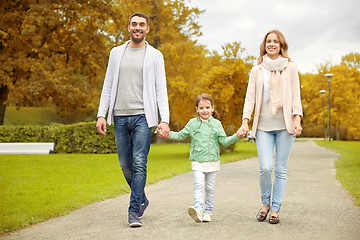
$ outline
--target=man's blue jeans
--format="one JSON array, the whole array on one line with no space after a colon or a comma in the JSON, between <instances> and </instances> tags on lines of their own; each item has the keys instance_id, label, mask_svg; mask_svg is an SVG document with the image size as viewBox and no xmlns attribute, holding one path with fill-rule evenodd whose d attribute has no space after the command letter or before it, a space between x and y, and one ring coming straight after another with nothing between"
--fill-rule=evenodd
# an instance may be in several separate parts
<instances>
[{"instance_id":1,"label":"man's blue jeans","mask_svg":"<svg viewBox=\"0 0 360 240\"><path fill-rule=\"evenodd\" d=\"M271 196L271 191L273 186L273 192L271 211L279 212L285 191L287 179L287 169L290 152L295 139L292 134L289 134L287 130L283 130L265 131L257 130L256 135L256 142L259 160L260 160L260 185L262 202L264 206L270 206ZM275 179L272 187L273 156L274 152L274 145L276 154L275 161Z\"/></svg>"},{"instance_id":2,"label":"man's blue jeans","mask_svg":"<svg viewBox=\"0 0 360 240\"><path fill-rule=\"evenodd\" d=\"M138 214L141 205L145 200L146 198L144 190L147 176L147 157L149 152L152 132L147 123L145 115L141 114L142 115L126 116L115 116L114 125L115 135L118 157L124 176L131 189L129 212L134 212Z\"/></svg>"}]
</instances>

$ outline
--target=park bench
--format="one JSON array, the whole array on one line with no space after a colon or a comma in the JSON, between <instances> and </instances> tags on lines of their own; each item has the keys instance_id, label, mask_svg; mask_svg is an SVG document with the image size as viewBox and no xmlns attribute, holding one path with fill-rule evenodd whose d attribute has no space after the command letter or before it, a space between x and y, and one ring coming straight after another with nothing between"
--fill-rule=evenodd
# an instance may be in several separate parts
<instances>
[{"instance_id":1,"label":"park bench","mask_svg":"<svg viewBox=\"0 0 360 240\"><path fill-rule=\"evenodd\" d=\"M0 154L48 154L54 151L55 143L49 142L30 142L32 143L24 142L21 142L17 143L0 143Z\"/></svg>"}]
</instances>

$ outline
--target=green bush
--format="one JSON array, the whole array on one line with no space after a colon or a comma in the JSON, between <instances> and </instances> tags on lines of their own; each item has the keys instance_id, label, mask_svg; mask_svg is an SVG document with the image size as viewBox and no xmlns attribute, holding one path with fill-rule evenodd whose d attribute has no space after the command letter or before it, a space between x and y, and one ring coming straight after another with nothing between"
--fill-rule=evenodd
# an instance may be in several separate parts
<instances>
[{"instance_id":1,"label":"green bush","mask_svg":"<svg viewBox=\"0 0 360 240\"><path fill-rule=\"evenodd\" d=\"M42 126L36 125L32 126L24 125L19 126L15 125L6 125L0 126L0 142L4 143L11 142L55 142L55 153L117 153L116 148L114 130L113 125L107 127L107 135L105 136L98 134L96 128L96 122L82 122L80 123L65 125L57 123ZM234 144L226 147L221 145L221 154L234 151ZM157 137L153 133L151 143L157 142ZM160 139L164 142L173 142L175 141ZM188 138L182 142L190 142L190 138ZM153 132L157 128L152 128Z\"/></svg>"},{"instance_id":2,"label":"green bush","mask_svg":"<svg viewBox=\"0 0 360 240\"><path fill-rule=\"evenodd\" d=\"M114 131L113 126L107 126L107 135L105 136L98 134L95 126L96 122L85 122L81 123L67 125L59 124L52 124L48 126L0 126L0 142L6 143L7 142L55 142L55 153L116 153L116 147L114 137Z\"/></svg>"}]
</instances>

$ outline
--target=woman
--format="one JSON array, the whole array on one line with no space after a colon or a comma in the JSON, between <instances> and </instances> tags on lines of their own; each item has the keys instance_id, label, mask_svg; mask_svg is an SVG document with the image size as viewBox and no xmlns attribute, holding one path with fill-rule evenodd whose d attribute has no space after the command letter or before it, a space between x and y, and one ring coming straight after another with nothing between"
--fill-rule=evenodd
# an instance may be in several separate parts
<instances>
[{"instance_id":1,"label":"woman","mask_svg":"<svg viewBox=\"0 0 360 240\"><path fill-rule=\"evenodd\" d=\"M266 34L263 41L260 46L260 55L257 61L258 65L251 70L243 111L243 118L242 125L237 133L237 137L243 137L247 135L249 131L248 125L255 106L254 118L253 121L252 133L256 138L257 149L260 162L260 182L261 198L263 206L259 211L256 216L259 221L264 221L271 209L269 222L273 224L280 223L278 213L279 213L286 185L287 167L291 148L295 138L300 135L302 130L301 123L302 109L300 95L300 90L298 74L296 65L291 61L287 54L288 46L283 34L277 30L272 30ZM272 186L272 179L273 161L274 145L276 150L275 169L275 180ZM273 195L271 201L271 194L273 188Z\"/></svg>"}]
</instances>

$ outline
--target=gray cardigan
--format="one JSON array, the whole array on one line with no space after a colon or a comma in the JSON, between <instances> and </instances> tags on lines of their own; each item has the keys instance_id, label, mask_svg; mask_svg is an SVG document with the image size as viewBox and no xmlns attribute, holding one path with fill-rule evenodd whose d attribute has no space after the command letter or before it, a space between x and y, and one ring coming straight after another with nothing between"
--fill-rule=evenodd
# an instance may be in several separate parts
<instances>
[{"instance_id":1,"label":"gray cardigan","mask_svg":"<svg viewBox=\"0 0 360 240\"><path fill-rule=\"evenodd\" d=\"M146 42L147 46L144 59L143 72L143 92L144 108L145 114L149 127L155 126L159 124L158 113L158 108L160 113L161 122L169 123L169 108L165 72L164 59L162 53L150 45ZM105 117L107 111L109 110L107 120L108 124L111 124L114 120L114 108L118 86L119 72L120 64L124 53L129 41L119 46L113 48L110 53L108 65L101 95L97 117Z\"/></svg>"}]
</instances>

